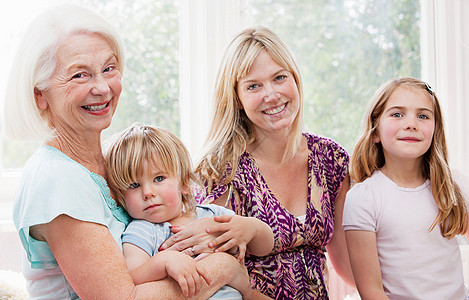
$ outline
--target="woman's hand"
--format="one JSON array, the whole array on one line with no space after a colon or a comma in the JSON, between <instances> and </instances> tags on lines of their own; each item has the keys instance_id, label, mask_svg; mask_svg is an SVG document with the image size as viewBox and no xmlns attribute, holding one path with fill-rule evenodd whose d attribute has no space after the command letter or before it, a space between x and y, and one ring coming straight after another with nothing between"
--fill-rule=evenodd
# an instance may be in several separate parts
<instances>
[{"instance_id":1,"label":"woman's hand","mask_svg":"<svg viewBox=\"0 0 469 300\"><path fill-rule=\"evenodd\" d=\"M213 253L215 249L208 246L209 242L213 241L221 233L207 233L207 229L219 223L212 218L203 218L191 222L184 226L172 226L171 230L175 234L168 239L160 246L159 251L167 250L168 249L182 252L191 256L202 253Z\"/></svg>"},{"instance_id":2,"label":"woman's hand","mask_svg":"<svg viewBox=\"0 0 469 300\"><path fill-rule=\"evenodd\" d=\"M244 217L236 215L226 216L218 216L214 217L214 220L221 223L207 229L207 233L220 233L220 235L208 244L210 248L215 248L215 252L227 251L233 248L238 248L238 260L243 261L245 257L246 252L259 256L267 255L271 250L273 246L273 233L269 226L263 222L255 218L249 217ZM221 245L220 247L216 248L217 245Z\"/></svg>"}]
</instances>

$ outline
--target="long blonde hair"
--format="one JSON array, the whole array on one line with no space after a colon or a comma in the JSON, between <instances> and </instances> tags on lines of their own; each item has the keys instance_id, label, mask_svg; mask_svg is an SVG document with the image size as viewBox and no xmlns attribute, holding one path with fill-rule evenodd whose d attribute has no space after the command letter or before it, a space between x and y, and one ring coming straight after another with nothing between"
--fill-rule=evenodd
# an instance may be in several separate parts
<instances>
[{"instance_id":1,"label":"long blonde hair","mask_svg":"<svg viewBox=\"0 0 469 300\"><path fill-rule=\"evenodd\" d=\"M425 90L428 94L433 103L435 122L435 129L431 145L424 157L421 171L424 177L430 179L433 197L439 209L437 216L429 230L431 231L438 223L443 237L451 238L458 234L464 234L469 227L468 212L461 190L453 179L449 165L442 113L437 96L427 83L414 78L402 78L388 81L379 88L371 99L369 107L364 119L364 130L354 149L350 163L351 179L357 183L363 181L384 165L385 161L383 150L381 144L373 142L373 138L377 133L378 124L387 102L395 90L403 86L411 88Z\"/></svg>"},{"instance_id":2,"label":"long blonde hair","mask_svg":"<svg viewBox=\"0 0 469 300\"><path fill-rule=\"evenodd\" d=\"M301 141L303 106L301 77L297 66L287 47L275 33L264 27L253 27L240 32L232 41L227 48L217 76L213 99L213 116L207 139L204 148L204 154L195 171L203 180L208 182L209 191L213 183L223 181L228 184L233 178L238 165L239 156L244 152L247 146L254 142L253 129L252 123L241 108L240 101L236 91L238 82L247 75L252 64L260 52L264 50L271 56L274 61L293 74L298 90L300 98L300 109L292 125L292 129L283 158L283 162L287 161L293 157L297 150ZM232 167L229 173L225 174L228 166Z\"/></svg>"},{"instance_id":3,"label":"long blonde hair","mask_svg":"<svg viewBox=\"0 0 469 300\"><path fill-rule=\"evenodd\" d=\"M106 153L105 157L108 175L108 184L115 194L116 200L122 207L126 208L123 192L128 189L131 183L136 182L137 176L142 174L145 162L149 163L158 164L160 169L164 170L171 176L178 178L181 184L181 189L188 192L182 194L182 201L186 212L192 212L195 208L195 201L190 191L191 183L197 180L192 170L192 163L189 152L180 139L174 134L167 129L135 123L111 140L109 148Z\"/></svg>"}]
</instances>

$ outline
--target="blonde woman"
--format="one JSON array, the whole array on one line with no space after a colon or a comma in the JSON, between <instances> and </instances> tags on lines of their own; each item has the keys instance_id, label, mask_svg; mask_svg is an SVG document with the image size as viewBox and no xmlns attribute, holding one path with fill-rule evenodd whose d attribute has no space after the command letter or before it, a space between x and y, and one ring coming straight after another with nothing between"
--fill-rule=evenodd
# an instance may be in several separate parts
<instances>
[{"instance_id":1,"label":"blonde woman","mask_svg":"<svg viewBox=\"0 0 469 300\"><path fill-rule=\"evenodd\" d=\"M374 95L365 118L364 133L357 143L352 158L351 177L358 183L348 192L344 212L344 226L353 272L361 299L467 299L467 290L464 284L460 251L455 235L467 233L469 223L467 207L468 195L463 196L462 188L467 189L469 184L457 185L449 168L442 115L437 96L425 82L412 78L402 78L386 82Z\"/></svg>"},{"instance_id":2,"label":"blonde woman","mask_svg":"<svg viewBox=\"0 0 469 300\"><path fill-rule=\"evenodd\" d=\"M348 282L353 284L342 226L342 212L345 196L349 186L348 171L348 155L344 149L331 139L308 133L302 132L303 107L301 78L295 62L287 47L275 33L263 27L245 29L235 37L228 47L218 73L214 97L214 114L207 140L205 154L197 166L196 172L205 184L206 201L228 207L240 215L255 217L268 224L274 232L275 242L273 250L264 257L250 255L246 257L246 264L251 280L251 286L261 293L257 295L278 299L328 299L325 247L338 273ZM194 230L187 229L179 234L179 239L194 235Z\"/></svg>"}]
</instances>

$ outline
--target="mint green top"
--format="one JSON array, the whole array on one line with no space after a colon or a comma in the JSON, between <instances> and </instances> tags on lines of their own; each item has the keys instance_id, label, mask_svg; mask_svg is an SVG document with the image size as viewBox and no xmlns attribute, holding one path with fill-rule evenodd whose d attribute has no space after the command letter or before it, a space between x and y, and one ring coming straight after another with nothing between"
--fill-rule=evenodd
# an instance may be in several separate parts
<instances>
[{"instance_id":1,"label":"mint green top","mask_svg":"<svg viewBox=\"0 0 469 300\"><path fill-rule=\"evenodd\" d=\"M31 299L78 299L78 297L59 268L56 260L46 242L36 240L29 235L29 228L34 225L48 223L58 216L64 214L79 220L101 224L108 227L117 244L121 247L121 235L130 219L123 209L117 206L115 202L111 197L110 191L104 178L91 172L80 164L74 161L57 149L49 146L41 146L26 163L16 196L13 212L13 218L26 254L23 261L23 273L27 281L27 287Z\"/></svg>"}]
</instances>

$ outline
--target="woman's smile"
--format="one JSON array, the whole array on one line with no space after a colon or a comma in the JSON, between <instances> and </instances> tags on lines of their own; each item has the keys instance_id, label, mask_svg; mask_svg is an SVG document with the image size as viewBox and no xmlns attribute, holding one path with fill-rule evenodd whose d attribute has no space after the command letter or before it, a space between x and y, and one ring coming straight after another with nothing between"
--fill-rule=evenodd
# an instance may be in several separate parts
<instances>
[{"instance_id":1,"label":"woman's smile","mask_svg":"<svg viewBox=\"0 0 469 300\"><path fill-rule=\"evenodd\" d=\"M111 102L109 101L108 101L103 104L96 104L81 106L84 110L94 115L103 115L108 113L110 109L109 103Z\"/></svg>"},{"instance_id":2,"label":"woman's smile","mask_svg":"<svg viewBox=\"0 0 469 300\"><path fill-rule=\"evenodd\" d=\"M273 115L277 114L281 112L286 108L287 104L288 103L284 103L280 105L270 109L264 110L264 113L268 115Z\"/></svg>"},{"instance_id":3,"label":"woman's smile","mask_svg":"<svg viewBox=\"0 0 469 300\"><path fill-rule=\"evenodd\" d=\"M253 124L256 130L260 132L275 132L290 128L298 114L300 107L300 98L298 89L293 74L284 68L275 61L267 51L263 50L257 56L253 62L247 75L239 81L237 92L243 109L249 119Z\"/></svg>"}]
</instances>

